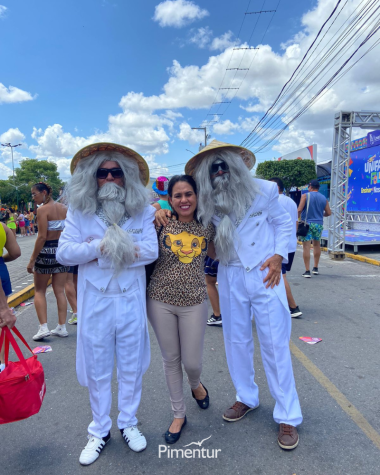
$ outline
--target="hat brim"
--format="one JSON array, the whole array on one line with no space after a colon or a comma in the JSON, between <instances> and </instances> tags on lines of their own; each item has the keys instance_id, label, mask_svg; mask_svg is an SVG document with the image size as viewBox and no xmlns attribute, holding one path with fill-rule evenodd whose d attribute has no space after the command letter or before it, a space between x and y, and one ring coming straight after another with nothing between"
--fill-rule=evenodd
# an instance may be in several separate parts
<instances>
[{"instance_id":1,"label":"hat brim","mask_svg":"<svg viewBox=\"0 0 380 475\"><path fill-rule=\"evenodd\" d=\"M134 159L137 163L139 168L140 176L142 182L146 187L149 182L149 168L147 163L142 156L132 149L122 145L111 143L103 142L88 145L77 152L72 159L70 168L71 170L71 174L73 174L77 165L79 161L88 157L96 153L105 151L110 152L118 152L127 157Z\"/></svg>"},{"instance_id":2,"label":"hat brim","mask_svg":"<svg viewBox=\"0 0 380 475\"><path fill-rule=\"evenodd\" d=\"M164 196L168 194L168 193L167 189L166 191L162 191L158 189L157 188L155 181L152 186L153 191L158 194Z\"/></svg>"},{"instance_id":3,"label":"hat brim","mask_svg":"<svg viewBox=\"0 0 380 475\"><path fill-rule=\"evenodd\" d=\"M222 144L211 148L207 148L207 147L192 157L187 163L185 167L185 174L193 176L195 171L199 164L208 154L216 152L218 150L224 149L228 149L235 152L241 152L243 151L247 153L250 159L248 163L243 159L248 168L248 169L252 169L256 162L256 158L254 154L249 150L243 147L230 144Z\"/></svg>"}]
</instances>

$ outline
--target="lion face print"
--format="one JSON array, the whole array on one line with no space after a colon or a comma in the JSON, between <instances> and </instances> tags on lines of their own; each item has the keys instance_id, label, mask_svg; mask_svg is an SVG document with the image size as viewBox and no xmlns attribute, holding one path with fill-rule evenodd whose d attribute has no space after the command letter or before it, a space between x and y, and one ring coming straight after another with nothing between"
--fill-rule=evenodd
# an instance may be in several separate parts
<instances>
[{"instance_id":1,"label":"lion face print","mask_svg":"<svg viewBox=\"0 0 380 475\"><path fill-rule=\"evenodd\" d=\"M203 236L197 236L186 231L184 231L179 234L173 234L169 233L165 234L163 241L164 246L169 249L178 256L180 262L187 264L191 263L195 257L200 255L203 251L207 250L207 239Z\"/></svg>"}]
</instances>

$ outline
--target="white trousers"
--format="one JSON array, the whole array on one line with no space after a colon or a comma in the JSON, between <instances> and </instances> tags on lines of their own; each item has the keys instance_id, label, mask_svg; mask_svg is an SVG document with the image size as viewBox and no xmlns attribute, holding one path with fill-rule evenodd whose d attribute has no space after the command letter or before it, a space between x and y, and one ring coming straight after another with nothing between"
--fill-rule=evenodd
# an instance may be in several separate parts
<instances>
[{"instance_id":1,"label":"white trousers","mask_svg":"<svg viewBox=\"0 0 380 475\"><path fill-rule=\"evenodd\" d=\"M126 293L110 292L101 293L89 283L84 293L82 319L82 334L83 348L93 420L88 427L88 432L99 438L106 436L110 430L112 425L110 414L112 400L111 383L114 366L114 361L116 353L118 388L118 404L119 414L117 422L119 430L137 424L136 413L141 399L142 381L143 344L145 332L145 324L146 314L142 303L146 295L142 296L137 282L130 287Z\"/></svg>"},{"instance_id":2,"label":"white trousers","mask_svg":"<svg viewBox=\"0 0 380 475\"><path fill-rule=\"evenodd\" d=\"M266 289L263 280L269 270L260 271L260 265L248 272L243 267L227 266L219 265L218 272L219 293L221 312L223 316L223 329L228 367L237 393L237 400L251 407L256 407L259 403L259 391L254 379L255 374L253 361L254 349L254 344L252 332L252 318L254 314L263 363L271 395L276 400L273 416L276 423L284 423L296 426L302 422L302 415L294 379L289 344L291 329L291 320L283 281L274 289Z\"/></svg>"}]
</instances>

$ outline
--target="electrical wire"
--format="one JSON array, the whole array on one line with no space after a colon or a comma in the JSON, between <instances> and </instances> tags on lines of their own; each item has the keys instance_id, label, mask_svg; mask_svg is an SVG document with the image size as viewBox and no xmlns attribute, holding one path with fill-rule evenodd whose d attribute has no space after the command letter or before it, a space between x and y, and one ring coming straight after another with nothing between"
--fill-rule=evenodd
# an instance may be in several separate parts
<instances>
[{"instance_id":1,"label":"electrical wire","mask_svg":"<svg viewBox=\"0 0 380 475\"><path fill-rule=\"evenodd\" d=\"M339 80L361 59L379 44L379 39L353 63L350 67L346 67L360 49L373 38L380 28L378 0L362 0L348 17L327 42L324 46L324 40L341 14L347 6L348 0L338 9L343 0L338 0L333 10L320 29L298 65L277 96L275 100L255 127L242 143L246 148L256 146L254 152L259 153L280 136L287 127L303 114ZM342 64L337 70L336 65L345 57L364 34L368 35L360 43ZM315 94L311 92L323 81L325 81ZM334 67L334 70L327 80L325 78ZM318 59L312 63L313 56L318 55ZM331 19L331 25L327 26Z\"/></svg>"}]
</instances>

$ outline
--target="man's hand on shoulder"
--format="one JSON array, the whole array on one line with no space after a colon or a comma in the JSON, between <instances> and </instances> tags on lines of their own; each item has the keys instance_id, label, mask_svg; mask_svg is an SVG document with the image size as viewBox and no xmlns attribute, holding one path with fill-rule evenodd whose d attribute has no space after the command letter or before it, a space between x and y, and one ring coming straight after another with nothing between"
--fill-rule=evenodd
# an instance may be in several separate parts
<instances>
[{"instance_id":1,"label":"man's hand on shoulder","mask_svg":"<svg viewBox=\"0 0 380 475\"><path fill-rule=\"evenodd\" d=\"M268 267L269 271L267 275L263 281L265 283L267 282L266 288L270 287L273 289L275 285L279 285L281 278L283 257L277 254L266 260L260 269L262 271Z\"/></svg>"},{"instance_id":2,"label":"man's hand on shoulder","mask_svg":"<svg viewBox=\"0 0 380 475\"><path fill-rule=\"evenodd\" d=\"M172 218L172 212L169 210L161 209L155 212L155 219L154 224L157 226L166 226L171 218Z\"/></svg>"}]
</instances>

